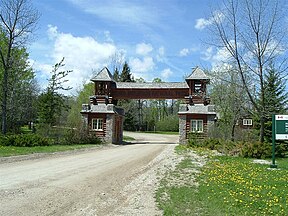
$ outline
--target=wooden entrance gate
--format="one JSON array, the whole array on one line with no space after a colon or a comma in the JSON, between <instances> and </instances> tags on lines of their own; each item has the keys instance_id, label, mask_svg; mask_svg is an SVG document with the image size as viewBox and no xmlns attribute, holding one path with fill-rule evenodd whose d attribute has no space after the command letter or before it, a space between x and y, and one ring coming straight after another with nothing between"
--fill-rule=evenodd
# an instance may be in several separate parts
<instances>
[{"instance_id":1,"label":"wooden entrance gate","mask_svg":"<svg viewBox=\"0 0 288 216\"><path fill-rule=\"evenodd\" d=\"M184 103L180 105L179 116L179 143L185 143L189 132L200 133L204 137L208 136L209 126L214 123L216 117L216 113L213 105L210 105L210 99L207 95L207 91L206 87L209 82L209 79L203 71L198 67L192 70L191 75L186 78L185 82L155 83L120 82L114 81L110 71L105 67L93 78L91 79L95 84L95 92L93 96L90 96L90 104L83 104L81 113L83 117L84 122L92 133L95 133L106 141L114 143L121 143L123 136L123 128L124 110L116 106L117 100L122 99L182 99Z\"/></svg>"}]
</instances>

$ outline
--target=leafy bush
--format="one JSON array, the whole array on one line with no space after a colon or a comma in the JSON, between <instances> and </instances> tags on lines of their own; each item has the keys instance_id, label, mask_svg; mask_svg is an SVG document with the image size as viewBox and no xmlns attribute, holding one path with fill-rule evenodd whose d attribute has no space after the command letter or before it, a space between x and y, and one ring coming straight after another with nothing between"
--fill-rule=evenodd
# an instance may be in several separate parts
<instances>
[{"instance_id":1,"label":"leafy bush","mask_svg":"<svg viewBox=\"0 0 288 216\"><path fill-rule=\"evenodd\" d=\"M276 156L281 157L285 157L288 152L288 143L287 141L285 143L285 141L280 143L276 143L275 149L276 147L275 152Z\"/></svg>"},{"instance_id":2,"label":"leafy bush","mask_svg":"<svg viewBox=\"0 0 288 216\"><path fill-rule=\"evenodd\" d=\"M9 135L5 136L0 139L2 144L2 145L7 146L26 147L41 146L47 146L51 144L48 139L36 134L18 134L16 135Z\"/></svg>"},{"instance_id":3,"label":"leafy bush","mask_svg":"<svg viewBox=\"0 0 288 216\"><path fill-rule=\"evenodd\" d=\"M101 140L96 136L96 134L91 133L87 130L81 128L79 129L75 129L64 127L52 127L48 125L43 124L39 126L38 125L37 133L51 140L52 145L62 145L83 144L100 144Z\"/></svg>"},{"instance_id":4,"label":"leafy bush","mask_svg":"<svg viewBox=\"0 0 288 216\"><path fill-rule=\"evenodd\" d=\"M272 149L271 144L266 142L262 143L258 141L241 141L236 142L236 141L225 140L214 138L199 139L198 134L192 133L188 133L188 147L202 147L207 148L211 150L216 150L224 154L234 156L238 156L254 158L264 158L271 157ZM282 143L276 143L276 156L281 157L285 157L287 153L288 149L288 144L284 142Z\"/></svg>"},{"instance_id":5,"label":"leafy bush","mask_svg":"<svg viewBox=\"0 0 288 216\"><path fill-rule=\"evenodd\" d=\"M189 133L188 136L188 145L191 147L202 147L207 148L211 150L217 150L221 152L223 152L223 148L228 142L224 140L215 138L208 138L202 139L198 137L201 137L201 134L193 133Z\"/></svg>"},{"instance_id":6,"label":"leafy bush","mask_svg":"<svg viewBox=\"0 0 288 216\"><path fill-rule=\"evenodd\" d=\"M0 135L0 146L5 146L6 138L5 137Z\"/></svg>"},{"instance_id":7,"label":"leafy bush","mask_svg":"<svg viewBox=\"0 0 288 216\"><path fill-rule=\"evenodd\" d=\"M262 143L258 141L254 142L245 142L241 150L241 154L243 157L260 158L264 158L271 157L271 151L272 153L271 144L269 143L265 143L267 142Z\"/></svg>"},{"instance_id":8,"label":"leafy bush","mask_svg":"<svg viewBox=\"0 0 288 216\"><path fill-rule=\"evenodd\" d=\"M179 121L178 116L175 116L172 115L168 116L161 120L156 123L156 130L159 131L175 131L175 132L179 130Z\"/></svg>"},{"instance_id":9,"label":"leafy bush","mask_svg":"<svg viewBox=\"0 0 288 216\"><path fill-rule=\"evenodd\" d=\"M52 127L47 124L38 124L37 127L36 131L40 136L45 137L50 140L51 144L53 145L66 144L65 141L65 136L67 132L70 129L68 129L64 127L56 127L52 126Z\"/></svg>"},{"instance_id":10,"label":"leafy bush","mask_svg":"<svg viewBox=\"0 0 288 216\"><path fill-rule=\"evenodd\" d=\"M221 145L221 141L219 139L211 138L207 138L209 139L205 139L201 142L203 143L202 146L205 147L206 147L212 150L217 150L219 149Z\"/></svg>"},{"instance_id":11,"label":"leafy bush","mask_svg":"<svg viewBox=\"0 0 288 216\"><path fill-rule=\"evenodd\" d=\"M189 133L188 134L188 146L191 147L203 147L203 142L202 144L203 140L201 139L200 138L200 134L195 133L191 132Z\"/></svg>"},{"instance_id":12,"label":"leafy bush","mask_svg":"<svg viewBox=\"0 0 288 216\"><path fill-rule=\"evenodd\" d=\"M90 132L84 129L76 130L78 129L70 129L66 134L64 138L65 144L100 144L101 142L100 138L97 137L96 134L92 133L88 133Z\"/></svg>"}]
</instances>

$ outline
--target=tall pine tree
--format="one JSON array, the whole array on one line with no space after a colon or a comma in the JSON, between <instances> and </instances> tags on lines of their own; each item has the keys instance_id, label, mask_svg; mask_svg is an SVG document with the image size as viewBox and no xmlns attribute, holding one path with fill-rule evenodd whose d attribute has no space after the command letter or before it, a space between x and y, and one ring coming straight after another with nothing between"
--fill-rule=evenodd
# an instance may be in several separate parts
<instances>
[{"instance_id":1,"label":"tall pine tree","mask_svg":"<svg viewBox=\"0 0 288 216\"><path fill-rule=\"evenodd\" d=\"M132 100L127 99L123 100L119 100L117 104L125 109L124 131L125 130L133 131L137 129L136 125L137 121L137 104L135 100ZM130 68L127 62L125 62L123 66L122 71L119 78L120 78L119 81L122 82L135 82L135 81L132 76L130 69Z\"/></svg>"},{"instance_id":2,"label":"tall pine tree","mask_svg":"<svg viewBox=\"0 0 288 216\"><path fill-rule=\"evenodd\" d=\"M120 81L123 82L135 82L133 77L132 76L130 69L130 68L127 62L125 62L123 66L123 67L120 77Z\"/></svg>"},{"instance_id":3,"label":"tall pine tree","mask_svg":"<svg viewBox=\"0 0 288 216\"><path fill-rule=\"evenodd\" d=\"M288 92L285 91L286 85L286 81L281 75L275 68L272 64L271 64L265 76L264 84L265 100L265 121L264 134L265 138L267 141L271 141L272 133L272 114L282 114L286 113L287 109L288 97Z\"/></svg>"},{"instance_id":4,"label":"tall pine tree","mask_svg":"<svg viewBox=\"0 0 288 216\"><path fill-rule=\"evenodd\" d=\"M50 77L49 82L47 89L39 96L39 101L38 114L40 123L50 126L56 125L59 121L60 116L62 111L68 108L65 102L67 98L62 94L58 90L66 91L71 89L71 87L64 87L63 83L67 83L66 76L73 71L69 70L63 71L59 71L60 68L65 66L64 62L64 58L62 58L62 60L53 67L51 79Z\"/></svg>"},{"instance_id":5,"label":"tall pine tree","mask_svg":"<svg viewBox=\"0 0 288 216\"><path fill-rule=\"evenodd\" d=\"M118 68L115 68L115 70L113 74L113 79L117 82L121 81L120 80L120 76L119 73Z\"/></svg>"}]
</instances>

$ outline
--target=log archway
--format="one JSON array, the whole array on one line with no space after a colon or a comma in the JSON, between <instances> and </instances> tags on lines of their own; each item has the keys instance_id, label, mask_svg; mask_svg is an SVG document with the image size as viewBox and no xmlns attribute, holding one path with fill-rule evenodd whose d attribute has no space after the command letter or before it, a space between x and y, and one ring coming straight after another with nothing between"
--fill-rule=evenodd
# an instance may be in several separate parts
<instances>
[{"instance_id":1,"label":"log archway","mask_svg":"<svg viewBox=\"0 0 288 216\"><path fill-rule=\"evenodd\" d=\"M88 128L91 133L95 133L106 141L114 143L121 143L123 136L123 120L125 115L123 109L116 106L119 99L181 99L185 102L180 107L179 114L179 142L184 144L190 131L205 137L208 135L209 125L213 124L216 116L216 113L213 105L210 105L210 99L207 95L206 87L210 80L204 72L199 67L193 68L191 75L186 78L184 82L156 83L119 82L116 82L113 78L109 70L105 67L93 78L91 79L95 84L95 94L90 97L90 104L83 104L81 113L83 118L83 122Z\"/></svg>"}]
</instances>

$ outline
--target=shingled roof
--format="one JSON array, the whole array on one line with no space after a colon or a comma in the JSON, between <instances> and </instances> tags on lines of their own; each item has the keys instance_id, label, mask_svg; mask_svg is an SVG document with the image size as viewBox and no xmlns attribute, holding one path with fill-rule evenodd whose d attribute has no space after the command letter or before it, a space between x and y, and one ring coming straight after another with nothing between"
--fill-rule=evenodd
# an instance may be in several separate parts
<instances>
[{"instance_id":1,"label":"shingled roof","mask_svg":"<svg viewBox=\"0 0 288 216\"><path fill-rule=\"evenodd\" d=\"M203 70L198 67L194 68L193 67L192 74L191 72L190 76L187 77L186 80L209 80L209 77L205 74Z\"/></svg>"},{"instance_id":2,"label":"shingled roof","mask_svg":"<svg viewBox=\"0 0 288 216\"><path fill-rule=\"evenodd\" d=\"M116 84L118 89L185 89L189 88L189 87L186 82L180 82L164 83L166 82L160 83L156 83L150 82L146 83L128 82L117 82Z\"/></svg>"},{"instance_id":3,"label":"shingled roof","mask_svg":"<svg viewBox=\"0 0 288 216\"><path fill-rule=\"evenodd\" d=\"M104 67L96 76L91 79L91 81L110 81L115 82L115 80L114 80L112 75L107 67Z\"/></svg>"}]
</instances>

